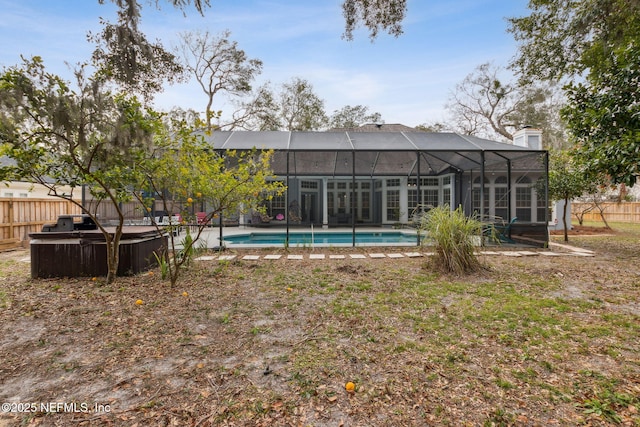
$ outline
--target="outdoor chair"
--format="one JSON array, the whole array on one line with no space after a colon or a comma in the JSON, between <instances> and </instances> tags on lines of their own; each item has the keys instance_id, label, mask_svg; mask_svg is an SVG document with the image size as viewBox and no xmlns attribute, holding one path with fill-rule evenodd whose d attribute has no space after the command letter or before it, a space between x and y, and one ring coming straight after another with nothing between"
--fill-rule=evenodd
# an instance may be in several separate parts
<instances>
[{"instance_id":1,"label":"outdoor chair","mask_svg":"<svg viewBox=\"0 0 640 427\"><path fill-rule=\"evenodd\" d=\"M290 210L289 213L289 218L291 222L299 223L302 220L300 216L295 212Z\"/></svg>"},{"instance_id":2,"label":"outdoor chair","mask_svg":"<svg viewBox=\"0 0 640 427\"><path fill-rule=\"evenodd\" d=\"M172 228L174 237L175 236L177 236L181 233L182 229L182 218L180 214L176 214L171 216L169 220L169 224Z\"/></svg>"},{"instance_id":3,"label":"outdoor chair","mask_svg":"<svg viewBox=\"0 0 640 427\"><path fill-rule=\"evenodd\" d=\"M211 218L207 219L208 214L205 212L197 212L196 215L197 225L209 225L210 219Z\"/></svg>"},{"instance_id":4,"label":"outdoor chair","mask_svg":"<svg viewBox=\"0 0 640 427\"><path fill-rule=\"evenodd\" d=\"M252 214L251 223L253 225L257 225L266 224L270 223L273 218L265 214L263 214L259 212L255 212Z\"/></svg>"},{"instance_id":5,"label":"outdoor chair","mask_svg":"<svg viewBox=\"0 0 640 427\"><path fill-rule=\"evenodd\" d=\"M289 208L288 212L289 216L289 220L292 222L301 223L302 219L299 214L300 210L297 200L293 200L289 205Z\"/></svg>"},{"instance_id":6,"label":"outdoor chair","mask_svg":"<svg viewBox=\"0 0 640 427\"><path fill-rule=\"evenodd\" d=\"M515 241L511 239L511 230L513 223L517 222L517 217L513 217L507 224L494 224L493 229L495 233L495 239L500 242L505 243L515 243Z\"/></svg>"}]
</instances>

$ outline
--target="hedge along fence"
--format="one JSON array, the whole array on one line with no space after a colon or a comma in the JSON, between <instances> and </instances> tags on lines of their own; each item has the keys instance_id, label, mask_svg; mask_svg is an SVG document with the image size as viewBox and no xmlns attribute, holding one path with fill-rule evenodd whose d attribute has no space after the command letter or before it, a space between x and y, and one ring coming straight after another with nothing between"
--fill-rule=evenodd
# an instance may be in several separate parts
<instances>
[{"instance_id":1,"label":"hedge along fence","mask_svg":"<svg viewBox=\"0 0 640 427\"><path fill-rule=\"evenodd\" d=\"M29 233L41 231L43 225L49 223L56 223L59 215L72 214L81 214L81 209L70 201L59 199L37 198L0 198L0 248L4 245L5 247L17 243L25 242L29 240Z\"/></svg>"},{"instance_id":2,"label":"hedge along fence","mask_svg":"<svg viewBox=\"0 0 640 427\"><path fill-rule=\"evenodd\" d=\"M615 203L607 202L605 203L599 203L600 208L603 209L605 218L607 222L617 222L640 223L640 202L627 202ZM573 202L571 206L573 215L575 219L575 214L586 210L593 206L592 210L584 214L584 220L589 221L602 222L602 217L599 210L593 203L577 203Z\"/></svg>"}]
</instances>

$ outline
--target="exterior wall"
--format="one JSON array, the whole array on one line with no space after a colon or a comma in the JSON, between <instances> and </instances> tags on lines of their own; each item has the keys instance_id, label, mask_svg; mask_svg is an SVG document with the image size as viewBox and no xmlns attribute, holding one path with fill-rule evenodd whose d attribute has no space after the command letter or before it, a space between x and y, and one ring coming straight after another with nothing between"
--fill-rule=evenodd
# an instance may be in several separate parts
<instances>
[{"instance_id":1,"label":"exterior wall","mask_svg":"<svg viewBox=\"0 0 640 427\"><path fill-rule=\"evenodd\" d=\"M356 211L356 225L379 225L388 226L411 223L416 210L415 206L420 199L422 207L418 210L425 211L432 207L448 204L454 208L460 204L469 215L480 211L479 198L480 182L478 174L466 173L435 176L421 176L421 184L417 186L417 176L356 177L356 198L354 204L352 193L353 178L349 176L324 177L316 176L290 178L286 199L287 211L293 202L297 203L302 221L289 223L293 225L337 226L348 227L352 225L352 211ZM509 187L506 171L496 171L486 173L484 213L486 217L508 222L515 216L520 223L545 223L546 207L538 198L534 185L540 173L522 172L511 174L512 183ZM314 196L314 214L309 216L309 202L305 202L305 194ZM287 221L272 221L270 225L285 224ZM251 213L245 217L245 224L251 223ZM271 217L275 217L275 211L266 210ZM418 187L422 194L419 199L417 193Z\"/></svg>"},{"instance_id":2,"label":"exterior wall","mask_svg":"<svg viewBox=\"0 0 640 427\"><path fill-rule=\"evenodd\" d=\"M49 191L46 187L40 184L35 184L24 182L12 181L2 185L0 192L0 197L27 198L57 198L54 196L50 196ZM61 191L67 194L71 194L73 190L71 187L61 187ZM82 197L78 188L77 194L77 198Z\"/></svg>"},{"instance_id":3,"label":"exterior wall","mask_svg":"<svg viewBox=\"0 0 640 427\"><path fill-rule=\"evenodd\" d=\"M511 173L511 179L512 183L509 189L507 173L503 171L487 172L484 191L484 215L490 217L497 217L505 221L509 221L516 216L520 222L545 223L545 217L548 213L544 201L539 198L534 185L540 174L536 173ZM476 174L463 174L462 179L463 209L469 214L480 213L480 190L481 182L480 175Z\"/></svg>"},{"instance_id":4,"label":"exterior wall","mask_svg":"<svg viewBox=\"0 0 640 427\"><path fill-rule=\"evenodd\" d=\"M458 181L454 173L442 176L421 176L420 190L423 194L421 206L415 207L418 202L416 176L356 177L355 201L352 193L353 177L347 176L324 177L316 176L290 178L286 197L287 212L293 203L297 204L303 225L312 223L317 226L350 226L352 222L352 213L355 209L356 225L385 225L389 226L401 223L405 224L411 222L417 209L424 210L443 204L456 205ZM282 210L275 208L276 203L265 201L267 213L272 219L271 225L283 224L287 221L272 221ZM425 202L424 194L435 189L438 193L437 200ZM257 225L252 222L253 213L249 212L243 217L243 224ZM313 198L313 216L309 212L309 196ZM437 187L429 186L424 182L434 180L439 183ZM259 225L267 225L256 219Z\"/></svg>"}]
</instances>

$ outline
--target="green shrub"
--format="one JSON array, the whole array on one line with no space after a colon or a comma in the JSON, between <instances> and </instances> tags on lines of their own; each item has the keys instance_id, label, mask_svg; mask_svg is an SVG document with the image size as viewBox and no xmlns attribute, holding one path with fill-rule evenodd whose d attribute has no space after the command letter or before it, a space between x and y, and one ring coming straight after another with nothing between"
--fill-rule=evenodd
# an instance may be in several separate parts
<instances>
[{"instance_id":1,"label":"green shrub","mask_svg":"<svg viewBox=\"0 0 640 427\"><path fill-rule=\"evenodd\" d=\"M426 234L425 243L433 242L435 254L430 260L431 265L439 270L447 273L462 274L477 271L482 267L474 252L475 243L481 234L482 224L476 219L465 215L461 206L452 211L448 205L443 205L430 210L420 219L420 231Z\"/></svg>"}]
</instances>

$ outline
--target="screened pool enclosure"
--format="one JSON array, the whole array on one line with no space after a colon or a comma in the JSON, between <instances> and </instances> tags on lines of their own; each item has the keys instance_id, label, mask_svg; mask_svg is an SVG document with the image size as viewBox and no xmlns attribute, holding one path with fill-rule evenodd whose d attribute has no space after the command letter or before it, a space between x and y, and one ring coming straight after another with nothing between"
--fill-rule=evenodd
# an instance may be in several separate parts
<instances>
[{"instance_id":1,"label":"screened pool enclosure","mask_svg":"<svg viewBox=\"0 0 640 427\"><path fill-rule=\"evenodd\" d=\"M291 228L312 226L319 228L348 227L355 233L357 227L408 227L419 214L439 205L461 206L468 215L476 215L484 221L507 223L516 218L511 231L514 241L543 246L548 240L549 205L547 187L548 153L539 148L540 131L525 129L516 135L515 144L510 144L451 133L407 132L350 132L218 131L204 137L217 150L273 149L272 170L287 186L286 194L264 201L265 214L249 213L245 215L228 212L225 217L237 216L239 225L255 227L272 227Z\"/></svg>"}]
</instances>

